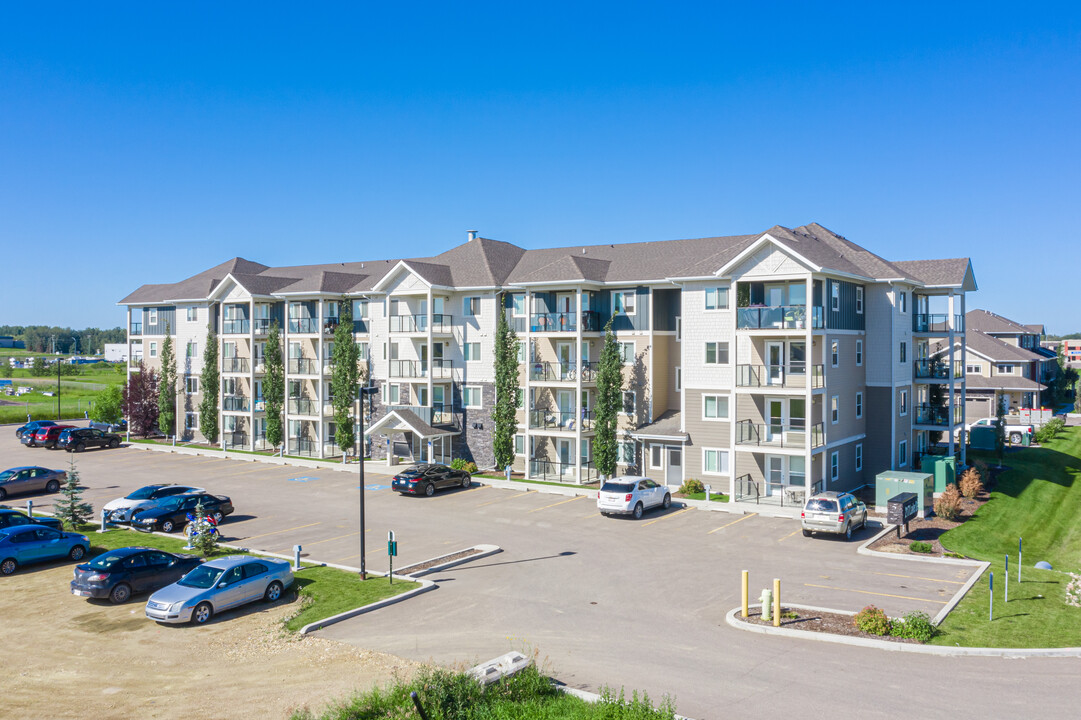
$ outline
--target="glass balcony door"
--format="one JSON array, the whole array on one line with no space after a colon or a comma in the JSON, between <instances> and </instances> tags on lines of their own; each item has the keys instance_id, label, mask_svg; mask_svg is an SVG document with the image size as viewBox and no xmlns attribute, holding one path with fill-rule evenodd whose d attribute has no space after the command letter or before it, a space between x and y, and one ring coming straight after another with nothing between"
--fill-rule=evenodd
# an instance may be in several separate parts
<instances>
[{"instance_id":1,"label":"glass balcony door","mask_svg":"<svg viewBox=\"0 0 1081 720\"><path fill-rule=\"evenodd\" d=\"M775 386L783 386L785 381L784 352L784 342L766 342L766 359L768 384Z\"/></svg>"}]
</instances>

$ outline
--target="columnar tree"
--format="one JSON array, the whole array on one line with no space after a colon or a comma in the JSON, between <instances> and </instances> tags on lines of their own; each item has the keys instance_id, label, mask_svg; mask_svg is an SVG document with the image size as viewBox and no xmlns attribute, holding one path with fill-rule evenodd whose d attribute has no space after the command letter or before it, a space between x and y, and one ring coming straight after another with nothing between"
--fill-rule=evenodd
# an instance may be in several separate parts
<instances>
[{"instance_id":1,"label":"columnar tree","mask_svg":"<svg viewBox=\"0 0 1081 720\"><path fill-rule=\"evenodd\" d=\"M496 466L504 469L513 463L514 455L514 437L517 427L517 410L520 405L518 350L519 342L516 333L507 321L506 314L503 308L503 297L500 296L498 305L494 363L496 400L491 415L494 424L493 439L493 448Z\"/></svg>"},{"instance_id":2,"label":"columnar tree","mask_svg":"<svg viewBox=\"0 0 1081 720\"><path fill-rule=\"evenodd\" d=\"M264 353L265 373L263 387L266 429L265 434L266 442L276 448L282 444L283 436L283 409L285 397L284 362L278 326L275 320L270 327Z\"/></svg>"},{"instance_id":3,"label":"columnar tree","mask_svg":"<svg viewBox=\"0 0 1081 720\"><path fill-rule=\"evenodd\" d=\"M998 397L995 436L995 448L999 466L1001 467L1006 445L1007 432L1006 429L1006 408L1008 401L1008 396L1003 394Z\"/></svg>"},{"instance_id":4,"label":"columnar tree","mask_svg":"<svg viewBox=\"0 0 1081 720\"><path fill-rule=\"evenodd\" d=\"M595 433L593 444L594 461L598 472L604 478L611 477L616 471L618 459L616 433L618 416L622 403L622 389L623 385L622 360L618 344L612 329L612 318L605 325L605 337L599 360L596 376L597 394L594 424Z\"/></svg>"},{"instance_id":5,"label":"columnar tree","mask_svg":"<svg viewBox=\"0 0 1081 720\"><path fill-rule=\"evenodd\" d=\"M340 300L339 322L334 331L334 343L331 356L332 365L331 386L333 397L332 403L335 426L335 443L346 457L356 441L356 431L352 413L361 376L359 350L354 339L353 328L352 302L344 297Z\"/></svg>"},{"instance_id":6,"label":"columnar tree","mask_svg":"<svg viewBox=\"0 0 1081 720\"><path fill-rule=\"evenodd\" d=\"M61 491L62 498L54 504L54 514L74 531L81 525L89 521L93 515L93 509L90 504L82 500L82 491L79 485L79 476L74 464L74 454L70 454L69 459L69 468L66 481Z\"/></svg>"},{"instance_id":7,"label":"columnar tree","mask_svg":"<svg viewBox=\"0 0 1081 720\"><path fill-rule=\"evenodd\" d=\"M158 419L158 425L161 432L166 435L175 435L176 405L176 384L177 380L176 361L170 328L167 323L164 339L161 350L161 370L159 382L158 405L159 410Z\"/></svg>"},{"instance_id":8,"label":"columnar tree","mask_svg":"<svg viewBox=\"0 0 1081 720\"><path fill-rule=\"evenodd\" d=\"M146 437L158 426L158 378L154 371L145 367L144 363L140 360L138 366L138 371L131 374L124 388L123 397L123 412L128 421L132 433Z\"/></svg>"},{"instance_id":9,"label":"columnar tree","mask_svg":"<svg viewBox=\"0 0 1081 720\"><path fill-rule=\"evenodd\" d=\"M202 398L199 405L199 429L207 442L213 444L217 442L219 433L219 411L220 377L218 369L218 349L217 338L212 328L208 328L206 343L203 355L203 367L201 375L201 386Z\"/></svg>"}]
</instances>

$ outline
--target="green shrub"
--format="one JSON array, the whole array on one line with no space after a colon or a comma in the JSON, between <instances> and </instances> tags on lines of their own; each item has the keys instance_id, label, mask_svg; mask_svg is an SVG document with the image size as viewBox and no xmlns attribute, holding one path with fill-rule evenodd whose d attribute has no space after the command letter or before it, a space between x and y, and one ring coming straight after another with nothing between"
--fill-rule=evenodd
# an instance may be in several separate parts
<instances>
[{"instance_id":1,"label":"green shrub","mask_svg":"<svg viewBox=\"0 0 1081 720\"><path fill-rule=\"evenodd\" d=\"M891 623L884 611L870 604L864 608L854 616L853 620L856 627L860 630L867 633L880 636L889 635L891 631Z\"/></svg>"},{"instance_id":2,"label":"green shrub","mask_svg":"<svg viewBox=\"0 0 1081 720\"><path fill-rule=\"evenodd\" d=\"M478 472L478 468L475 462L467 460L463 458L454 458L451 463L451 467L456 470L464 470L472 474Z\"/></svg>"},{"instance_id":3,"label":"green shrub","mask_svg":"<svg viewBox=\"0 0 1081 720\"><path fill-rule=\"evenodd\" d=\"M928 615L922 612L910 612L904 616L903 621L894 623L895 636L917 640L921 643L927 643L939 633L937 627L933 625Z\"/></svg>"},{"instance_id":4,"label":"green shrub","mask_svg":"<svg viewBox=\"0 0 1081 720\"><path fill-rule=\"evenodd\" d=\"M911 551L919 553L933 553L933 546L929 543L918 541L913 541L909 546Z\"/></svg>"},{"instance_id":5,"label":"green shrub","mask_svg":"<svg viewBox=\"0 0 1081 720\"><path fill-rule=\"evenodd\" d=\"M1049 441L1053 440L1057 435L1065 426L1065 420L1056 417L1044 425L1034 433L1034 440L1038 443L1042 444Z\"/></svg>"},{"instance_id":6,"label":"green shrub","mask_svg":"<svg viewBox=\"0 0 1081 720\"><path fill-rule=\"evenodd\" d=\"M704 485L701 481L694 479L686 479L679 488L679 492L690 495L691 494L704 493L705 489Z\"/></svg>"}]
</instances>

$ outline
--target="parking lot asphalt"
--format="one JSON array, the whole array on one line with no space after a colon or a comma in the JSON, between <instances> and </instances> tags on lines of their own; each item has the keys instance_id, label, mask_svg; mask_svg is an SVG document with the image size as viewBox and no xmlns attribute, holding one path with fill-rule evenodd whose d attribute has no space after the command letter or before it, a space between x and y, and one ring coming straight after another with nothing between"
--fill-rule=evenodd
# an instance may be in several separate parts
<instances>
[{"instance_id":1,"label":"parking lot asphalt","mask_svg":"<svg viewBox=\"0 0 1081 720\"><path fill-rule=\"evenodd\" d=\"M432 498L400 496L389 489L389 477L372 473L366 481L367 567L386 570L386 532L394 529L399 546L396 568L480 543L500 545L504 553L429 576L440 585L439 591L323 630L325 636L410 658L446 663L479 661L510 650L535 649L562 681L596 691L602 684L646 689L653 697L673 693L680 712L693 717L766 716L791 701L777 697L792 689L815 691L815 679L877 666L889 676L886 686L923 682L932 687L945 671L976 681L1010 660L908 656L739 633L725 625L724 612L739 604L740 570L749 569L753 596L780 577L784 602L853 610L872 603L897 616L916 609L934 616L967 579L972 569L857 555L856 544L830 538L803 538L796 520L709 512L677 507L636 520L599 516L593 498L482 486L442 492ZM299 543L310 560L357 566L360 558L358 478L350 473L153 452L134 448L82 453L75 458L87 500L97 507L149 482L189 482L231 497L237 512L220 526L225 539L255 549L288 554ZM0 467L33 464L66 467L67 453L24 448L9 436L0 438ZM1053 683L1062 665L1029 659L1022 674L1054 701ZM991 703L994 692L973 697L995 716L1015 700L1006 694ZM807 709L804 703L790 702L794 713ZM1057 716L1053 701L1045 716ZM39 495L39 506L53 501Z\"/></svg>"}]
</instances>

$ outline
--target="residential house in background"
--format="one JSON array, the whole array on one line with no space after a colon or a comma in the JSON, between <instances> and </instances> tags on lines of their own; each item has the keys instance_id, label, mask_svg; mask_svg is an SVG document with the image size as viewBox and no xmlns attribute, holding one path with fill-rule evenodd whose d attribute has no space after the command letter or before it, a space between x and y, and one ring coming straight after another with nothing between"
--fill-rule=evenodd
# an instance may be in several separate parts
<instances>
[{"instance_id":1,"label":"residential house in background","mask_svg":"<svg viewBox=\"0 0 1081 720\"><path fill-rule=\"evenodd\" d=\"M186 436L197 439L202 351L211 326L220 344L222 447L265 450L265 342L272 323L281 328L286 377L285 453L313 457L335 457L330 377L333 337L343 299L352 305L354 339L368 368L373 392L365 402L365 453L374 458L473 458L482 468L493 465L490 415L495 400L493 354L496 319L502 312L518 335L522 406L519 412L515 469L530 478L585 483L597 479L593 453L596 370L609 318L624 362L623 408L618 425L620 471L646 474L673 487L697 477L737 501L793 503L812 491L857 488L885 469L912 469L940 436L954 454L953 431L963 426L966 388L965 296L977 288L969 259L888 261L815 223L793 229L778 226L750 235L530 250L469 233L467 242L434 257L271 268L239 257L173 284L142 286L119 303L127 307L131 366L157 367L166 331L173 335L180 364L179 413ZM941 341L947 364L932 362L931 347Z\"/></svg>"}]
</instances>

